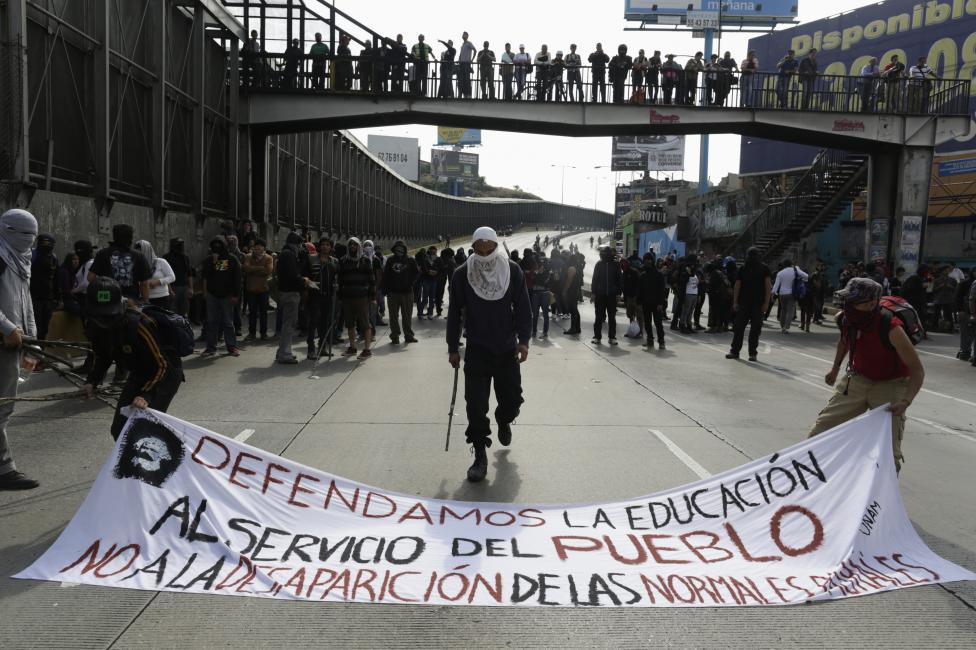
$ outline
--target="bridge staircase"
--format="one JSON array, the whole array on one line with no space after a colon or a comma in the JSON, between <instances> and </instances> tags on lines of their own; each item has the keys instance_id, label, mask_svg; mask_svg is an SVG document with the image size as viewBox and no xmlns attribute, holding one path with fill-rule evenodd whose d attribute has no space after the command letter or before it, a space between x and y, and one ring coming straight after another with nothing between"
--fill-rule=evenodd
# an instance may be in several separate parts
<instances>
[{"instance_id":1,"label":"bridge staircase","mask_svg":"<svg viewBox=\"0 0 976 650\"><path fill-rule=\"evenodd\" d=\"M765 260L774 261L791 245L812 234L823 231L839 216L850 202L868 186L869 155L824 149L818 153L812 165L782 200L769 204L746 228L727 250L727 254L743 259L749 247L756 246Z\"/></svg>"}]
</instances>

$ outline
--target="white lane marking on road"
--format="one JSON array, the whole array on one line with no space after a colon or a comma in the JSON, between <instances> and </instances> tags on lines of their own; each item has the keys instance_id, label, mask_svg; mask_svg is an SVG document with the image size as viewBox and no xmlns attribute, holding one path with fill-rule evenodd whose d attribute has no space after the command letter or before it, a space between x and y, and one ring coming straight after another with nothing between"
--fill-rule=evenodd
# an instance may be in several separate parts
<instances>
[{"instance_id":1,"label":"white lane marking on road","mask_svg":"<svg viewBox=\"0 0 976 650\"><path fill-rule=\"evenodd\" d=\"M976 402L971 401L925 388L921 388L921 392L946 399L958 402L972 407L976 407ZM778 343L777 346L783 349L798 355L822 362L832 366L832 362L826 359L812 355L806 354L781 343ZM922 349L917 351L924 352ZM946 356L944 355L934 355L937 356ZM953 357L945 357L951 359Z\"/></svg>"},{"instance_id":2,"label":"white lane marking on road","mask_svg":"<svg viewBox=\"0 0 976 650\"><path fill-rule=\"evenodd\" d=\"M938 353L933 352L919 348L916 348L919 353L925 354L929 355L948 359L952 360L956 360L956 357Z\"/></svg>"},{"instance_id":3,"label":"white lane marking on road","mask_svg":"<svg viewBox=\"0 0 976 650\"><path fill-rule=\"evenodd\" d=\"M243 442L247 441L256 431L253 429L245 429L234 437L235 441Z\"/></svg>"},{"instance_id":4,"label":"white lane marking on road","mask_svg":"<svg viewBox=\"0 0 976 650\"><path fill-rule=\"evenodd\" d=\"M976 443L976 438L931 421L913 416L905 416L909 419L932 427L950 435L951 435L961 438L970 442Z\"/></svg>"},{"instance_id":5,"label":"white lane marking on road","mask_svg":"<svg viewBox=\"0 0 976 650\"><path fill-rule=\"evenodd\" d=\"M710 473L689 455L660 431L652 428L647 430L654 435L680 460L701 479L711 477Z\"/></svg>"}]
</instances>

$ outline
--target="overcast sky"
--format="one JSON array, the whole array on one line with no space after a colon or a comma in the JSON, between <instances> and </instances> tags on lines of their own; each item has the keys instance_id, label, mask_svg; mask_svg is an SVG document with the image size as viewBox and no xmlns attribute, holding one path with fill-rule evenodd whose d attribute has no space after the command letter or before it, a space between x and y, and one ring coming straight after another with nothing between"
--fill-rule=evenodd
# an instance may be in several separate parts
<instances>
[{"instance_id":1,"label":"overcast sky","mask_svg":"<svg viewBox=\"0 0 976 650\"><path fill-rule=\"evenodd\" d=\"M417 34L423 33L438 55L443 48L436 41L452 38L457 46L465 29L479 49L485 39L499 55L505 42L512 42L514 50L522 42L533 55L545 42L551 51L568 50L569 43L577 43L584 59L598 41L612 53L620 43L626 43L632 55L642 48L649 54L656 49L685 56L703 48L704 40L692 38L690 33L643 32L623 31L628 25L623 19L624 0L541 2L480 3L451 0L424 0L406 3L402 0L338 0L336 5L376 31L392 36L402 32L408 45L415 43ZM571 138L492 131L484 131L483 146L471 150L480 154L480 172L491 185L510 187L517 185L548 200L559 201L564 191L565 202L612 211L614 184L629 181L632 175L593 167L610 165L611 138ZM709 178L715 183L729 172L738 172L739 135L711 136ZM432 126L412 125L408 126L354 130L354 134L365 143L369 132L419 138L423 159L429 160L431 146L436 143L436 129ZM800 0L800 22L807 22L849 10L861 4L836 0ZM685 179L697 180L699 167L699 137L687 136ZM721 43L721 51L730 50L737 61L743 59L749 35L726 32ZM573 166L564 170L551 165Z\"/></svg>"}]
</instances>

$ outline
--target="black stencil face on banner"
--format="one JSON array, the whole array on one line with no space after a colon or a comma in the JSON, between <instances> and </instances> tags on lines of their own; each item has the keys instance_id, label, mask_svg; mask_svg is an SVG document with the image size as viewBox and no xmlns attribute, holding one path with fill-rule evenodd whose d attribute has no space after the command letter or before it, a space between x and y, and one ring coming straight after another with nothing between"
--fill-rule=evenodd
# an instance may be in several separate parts
<instances>
[{"instance_id":1,"label":"black stencil face on banner","mask_svg":"<svg viewBox=\"0 0 976 650\"><path fill-rule=\"evenodd\" d=\"M139 418L132 425L126 433L113 474L118 479L134 478L155 487L160 487L180 466L184 457L184 447L174 432L162 425L147 419Z\"/></svg>"}]
</instances>

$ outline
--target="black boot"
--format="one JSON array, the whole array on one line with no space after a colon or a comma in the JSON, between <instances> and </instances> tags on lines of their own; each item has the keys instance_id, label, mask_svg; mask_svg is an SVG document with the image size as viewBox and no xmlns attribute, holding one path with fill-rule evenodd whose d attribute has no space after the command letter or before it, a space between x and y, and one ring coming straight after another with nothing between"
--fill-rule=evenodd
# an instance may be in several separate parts
<instances>
[{"instance_id":1,"label":"black boot","mask_svg":"<svg viewBox=\"0 0 976 650\"><path fill-rule=\"evenodd\" d=\"M512 438L512 431L510 423L503 423L497 422L497 437L500 444L506 447L510 445Z\"/></svg>"},{"instance_id":2,"label":"black boot","mask_svg":"<svg viewBox=\"0 0 976 650\"><path fill-rule=\"evenodd\" d=\"M484 443L475 443L473 447L475 458L473 463L467 472L467 477L468 481L476 483L485 479L487 472L487 458L486 447Z\"/></svg>"},{"instance_id":3,"label":"black boot","mask_svg":"<svg viewBox=\"0 0 976 650\"><path fill-rule=\"evenodd\" d=\"M39 487L39 482L26 476L22 473L16 470L12 470L0 476L0 490L27 490Z\"/></svg>"}]
</instances>

